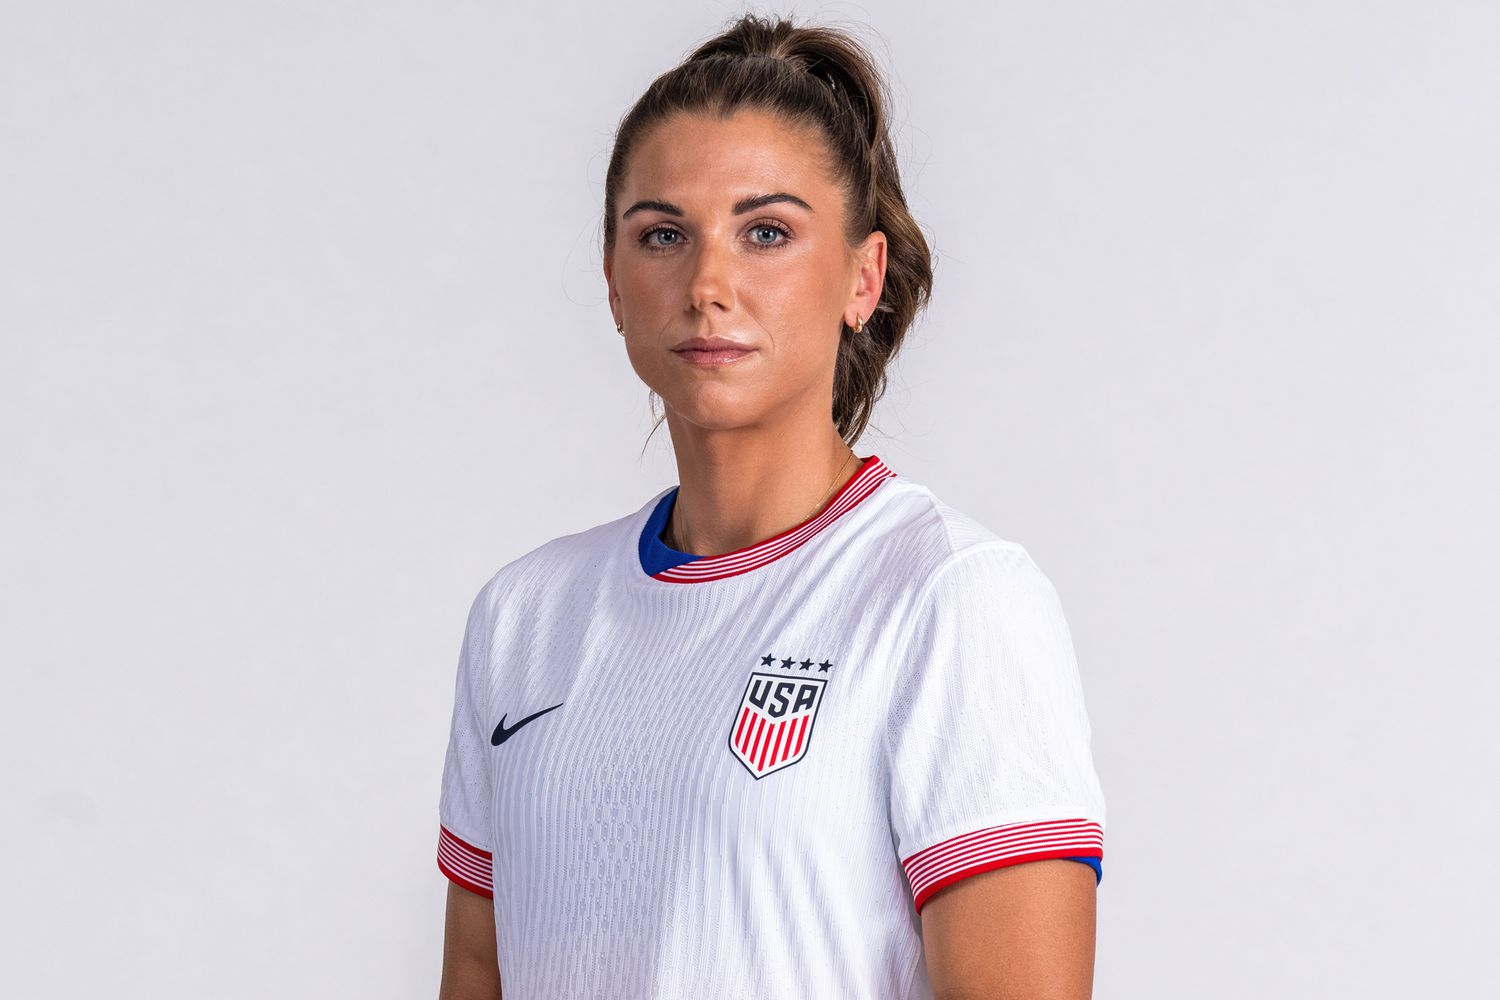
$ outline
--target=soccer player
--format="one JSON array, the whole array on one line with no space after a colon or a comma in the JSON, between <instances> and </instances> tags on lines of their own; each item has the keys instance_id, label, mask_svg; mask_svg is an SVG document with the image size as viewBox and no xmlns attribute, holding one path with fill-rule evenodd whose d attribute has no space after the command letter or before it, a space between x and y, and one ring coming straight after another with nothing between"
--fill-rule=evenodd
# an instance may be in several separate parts
<instances>
[{"instance_id":1,"label":"soccer player","mask_svg":"<svg viewBox=\"0 0 1500 1000\"><path fill-rule=\"evenodd\" d=\"M886 87L867 51L844 32L746 15L654 82L621 121L605 181L604 270L612 313L634 370L661 401L681 481L620 518L546 543L495 572L472 602L458 662L452 723L439 800L438 865L449 881L441 998L531 1000L565 998L1088 998L1105 815L1071 638L1054 588L1023 547L975 522L879 459L853 450L885 385L885 370L931 290L930 251L905 202L885 118Z\"/></svg>"}]
</instances>

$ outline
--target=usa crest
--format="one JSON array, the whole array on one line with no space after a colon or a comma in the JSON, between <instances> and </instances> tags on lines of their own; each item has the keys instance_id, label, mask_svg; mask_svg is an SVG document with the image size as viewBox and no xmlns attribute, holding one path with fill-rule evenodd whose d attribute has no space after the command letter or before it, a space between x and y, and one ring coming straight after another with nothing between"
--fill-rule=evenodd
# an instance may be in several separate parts
<instances>
[{"instance_id":1,"label":"usa crest","mask_svg":"<svg viewBox=\"0 0 1500 1000\"><path fill-rule=\"evenodd\" d=\"M827 682L826 678L800 677L754 672L750 676L728 738L730 747L736 757L757 780L797 762L809 751L814 722Z\"/></svg>"}]
</instances>

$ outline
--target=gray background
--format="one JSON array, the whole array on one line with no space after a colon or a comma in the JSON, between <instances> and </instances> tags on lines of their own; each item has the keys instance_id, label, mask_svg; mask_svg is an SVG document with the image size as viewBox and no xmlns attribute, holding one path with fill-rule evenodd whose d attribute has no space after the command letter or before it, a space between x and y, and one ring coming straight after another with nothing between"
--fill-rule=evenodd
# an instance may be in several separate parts
<instances>
[{"instance_id":1,"label":"gray background","mask_svg":"<svg viewBox=\"0 0 1500 1000\"><path fill-rule=\"evenodd\" d=\"M458 645L469 600L493 570L546 539L628 513L676 479L665 428L641 451L651 417L605 305L598 244L603 170L616 120L647 83L738 10L737 5L655 2L510 10L476 3L3 3L0 19L0 628L4 691L0 986L12 997L408 997L436 994L445 881L435 867L436 803ZM1105 998L1494 996L1496 779L1497 432L1500 14L1491 2L1148 3L826 4L795 12L857 24L892 70L907 192L939 255L934 307L912 337L860 455L874 454L1030 551L1057 586L1074 632L1109 809L1095 994Z\"/></svg>"}]
</instances>

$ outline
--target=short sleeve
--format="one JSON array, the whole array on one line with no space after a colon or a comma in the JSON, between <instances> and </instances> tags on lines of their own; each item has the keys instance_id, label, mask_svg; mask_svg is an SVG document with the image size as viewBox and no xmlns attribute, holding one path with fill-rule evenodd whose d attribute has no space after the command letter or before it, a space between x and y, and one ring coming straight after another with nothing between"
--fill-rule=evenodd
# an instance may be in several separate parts
<instances>
[{"instance_id":1,"label":"short sleeve","mask_svg":"<svg viewBox=\"0 0 1500 1000\"><path fill-rule=\"evenodd\" d=\"M897 665L890 698L887 737L892 832L917 912L939 889L980 872L1033 860L1068 858L1088 863L1102 876L1104 801L1091 757L1090 730L1070 634L1054 587L1023 548L1009 543L984 543L954 555L931 577L915 608L907 655Z\"/></svg>"},{"instance_id":2,"label":"short sleeve","mask_svg":"<svg viewBox=\"0 0 1500 1000\"><path fill-rule=\"evenodd\" d=\"M473 892L493 898L492 871L492 846L490 842L492 785L489 754L490 746L482 710L485 701L480 696L489 646L486 588L472 604L458 661L449 739L442 775L439 807L438 868L452 881Z\"/></svg>"}]
</instances>

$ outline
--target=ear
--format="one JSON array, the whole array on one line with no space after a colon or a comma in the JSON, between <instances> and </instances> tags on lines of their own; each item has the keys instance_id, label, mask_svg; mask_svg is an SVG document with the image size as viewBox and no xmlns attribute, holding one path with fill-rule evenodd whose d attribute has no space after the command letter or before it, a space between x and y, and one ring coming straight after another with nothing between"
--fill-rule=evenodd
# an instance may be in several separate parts
<instances>
[{"instance_id":1,"label":"ear","mask_svg":"<svg viewBox=\"0 0 1500 1000\"><path fill-rule=\"evenodd\" d=\"M877 230L871 233L855 252L858 268L847 309L850 314L845 317L846 324L852 328L855 324L855 313L867 323L873 315L882 293L887 261L887 239L885 234Z\"/></svg>"},{"instance_id":2,"label":"ear","mask_svg":"<svg viewBox=\"0 0 1500 1000\"><path fill-rule=\"evenodd\" d=\"M603 258L603 270L607 288L608 303L614 318L614 322L618 326L622 324L623 320L617 308L618 298L618 293L614 282L612 253L606 252Z\"/></svg>"}]
</instances>

